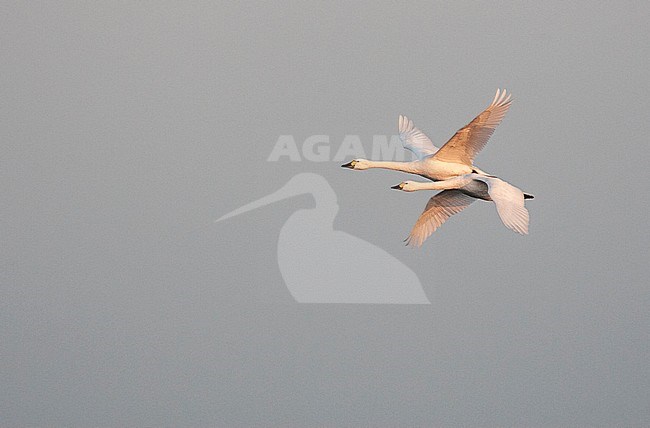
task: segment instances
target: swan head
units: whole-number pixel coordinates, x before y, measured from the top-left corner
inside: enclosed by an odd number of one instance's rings
[[[364,159],[355,159],[350,162],[346,164],[341,165],[341,167],[357,170],[365,170],[369,168],[370,168],[370,164],[368,160]]]
[[[407,192],[412,192],[418,190],[416,182],[410,181],[405,181],[391,187],[391,189],[401,190]]]

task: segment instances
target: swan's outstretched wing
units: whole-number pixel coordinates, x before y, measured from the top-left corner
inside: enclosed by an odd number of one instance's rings
[[[497,211],[504,225],[510,229],[520,234],[528,234],[529,214],[524,203],[524,195],[521,190],[498,178],[485,176],[475,175],[475,179],[485,182],[488,186],[488,193],[496,205]]]
[[[405,116],[400,115],[398,123],[399,137],[405,149],[409,150],[415,154],[420,159],[435,154],[438,150],[426,135],[414,125],[413,121]]]
[[[453,190],[445,190],[431,197],[426,206],[424,211],[418,219],[406,240],[406,245],[421,246],[424,241],[428,237],[450,217],[455,214],[460,212],[472,203],[475,199],[455,189]]]
[[[434,158],[442,161],[466,164],[471,166],[474,158],[485,145],[492,134],[507,112],[512,102],[510,95],[506,95],[505,88],[502,93],[498,88],[495,97],[492,103],[480,114],[466,126],[457,131],[453,137],[435,153]]]

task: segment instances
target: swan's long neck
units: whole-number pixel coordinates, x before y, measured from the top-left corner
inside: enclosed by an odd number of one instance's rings
[[[472,180],[466,176],[459,176],[446,180],[434,182],[413,182],[413,185],[416,190],[437,190],[458,189],[463,187],[470,183]]]
[[[413,188],[416,190],[444,190],[448,189],[457,188],[457,186],[450,186],[450,183],[446,182],[448,181],[430,182],[413,182]]]
[[[416,174],[420,174],[419,162],[407,162],[385,161],[367,161],[368,168],[377,168],[393,170],[409,173]]]

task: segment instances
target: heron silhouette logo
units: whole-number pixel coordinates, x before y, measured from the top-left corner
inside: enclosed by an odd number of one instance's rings
[[[430,303],[416,274],[404,264],[381,248],[345,232],[333,230],[333,222],[338,212],[337,195],[325,178],[315,173],[300,173],[291,178],[282,188],[273,193],[230,212],[214,222],[219,222],[284,199],[302,194],[312,194],[316,204],[315,208],[298,210],[291,215],[280,230],[277,249],[277,258],[280,272],[289,291],[298,303],[352,303],[375,304],[426,304]]]

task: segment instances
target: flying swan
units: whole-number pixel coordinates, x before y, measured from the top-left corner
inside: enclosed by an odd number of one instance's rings
[[[440,180],[446,180],[453,177],[471,173],[487,174],[472,164],[474,158],[486,144],[488,140],[507,112],[512,102],[511,96],[506,94],[506,89],[501,92],[498,88],[494,99],[489,106],[466,126],[457,131],[453,137],[439,149],[435,147],[429,138],[414,125],[413,121],[404,116],[399,115],[399,137],[405,149],[411,150],[419,159],[411,162],[374,161],[363,159],[355,159],[341,167],[357,170],[364,170],[372,168],[378,168],[394,170],[415,174],[435,181]]]
[[[409,192],[424,190],[443,190],[431,198],[406,239],[406,245],[421,246],[426,239],[451,216],[460,212],[477,199],[494,202],[499,216],[506,227],[522,235],[528,233],[529,214],[524,204],[524,200],[534,198],[534,196],[523,192],[518,188],[494,176],[471,173],[442,181],[434,182],[424,182],[406,181],[390,188]]]

